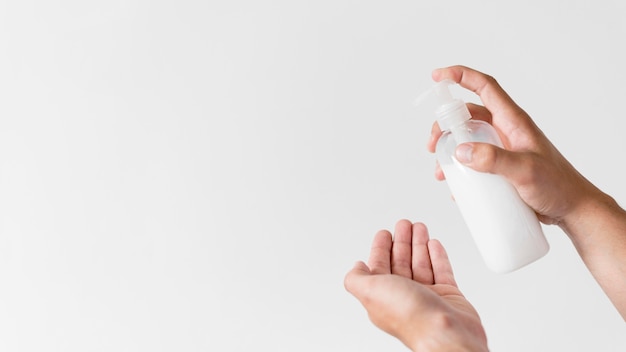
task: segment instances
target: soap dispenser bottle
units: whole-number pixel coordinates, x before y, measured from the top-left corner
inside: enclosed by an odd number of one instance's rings
[[[448,87],[456,83],[450,80],[444,80],[433,87],[438,107],[435,112],[442,134],[436,146],[435,154],[445,176],[447,183],[464,220],[487,267],[496,273],[507,273],[522,267],[544,256],[550,250],[535,212],[522,200],[514,187],[500,175],[478,172],[461,164],[455,157],[455,149],[460,143],[473,142],[489,143],[502,148],[503,144],[494,128],[486,122],[472,119],[469,111],[463,101],[452,96]]]

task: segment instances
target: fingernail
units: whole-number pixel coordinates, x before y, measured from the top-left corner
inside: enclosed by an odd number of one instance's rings
[[[438,68],[434,69],[431,73],[432,78],[436,81],[437,81],[437,78],[438,80],[440,74],[441,68]]]
[[[470,163],[472,159],[473,146],[470,144],[461,144],[456,148],[455,155],[458,161],[462,163]]]

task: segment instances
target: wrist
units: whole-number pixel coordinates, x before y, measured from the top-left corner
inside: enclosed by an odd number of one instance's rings
[[[587,242],[594,241],[594,235],[606,220],[612,220],[617,218],[626,216],[625,212],[611,196],[597,189],[595,192],[580,200],[572,210],[559,222],[559,226],[570,238],[577,248]]]
[[[485,334],[480,323],[481,328],[477,330],[468,329],[464,323],[459,322],[458,317],[454,317],[442,313],[429,320],[428,328],[422,329],[420,333],[411,335],[411,341],[405,345],[415,352],[488,352],[489,350]]]
[[[626,321],[626,298],[624,294],[626,287],[623,281],[615,278],[622,278],[626,276],[626,230],[626,211],[620,207],[616,201],[604,193],[602,196],[594,197],[588,200],[576,209],[572,216],[561,224],[562,229],[567,233],[584,263],[622,316]]]

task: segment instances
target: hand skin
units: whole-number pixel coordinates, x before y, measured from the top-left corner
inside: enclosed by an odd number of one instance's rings
[[[400,220],[396,225],[393,240],[391,233],[385,230],[379,231],[374,238],[368,263],[357,262],[352,270],[346,275],[344,283],[347,290],[361,302],[367,311],[371,320],[376,326],[399,339],[413,351],[488,351],[486,336],[477,312],[461,293],[457,286],[447,254],[440,242],[429,239],[427,228],[421,223],[412,223],[407,220]]]
[[[561,154],[534,123],[528,114],[517,105],[491,76],[463,66],[453,66],[432,71],[433,80],[451,79],[479,96],[484,106],[468,104],[472,118],[486,121],[495,127],[503,141],[504,149],[481,143],[468,143],[457,146],[456,156],[459,161],[478,171],[499,174],[511,182],[525,202],[534,209],[541,221],[546,224],[556,224],[568,235],[589,270],[622,316],[626,321],[626,213],[611,197],[600,190],[580,174]],[[441,133],[439,126],[435,122],[427,148],[433,153]],[[445,179],[441,169],[437,166],[434,176],[440,180]]]

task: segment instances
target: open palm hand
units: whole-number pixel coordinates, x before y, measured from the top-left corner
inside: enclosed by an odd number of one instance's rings
[[[426,227],[420,223],[413,224],[406,220],[401,220],[396,225],[394,237],[386,230],[379,231],[374,238],[368,263],[358,262],[345,278],[346,289],[362,303],[374,324],[383,330],[396,337],[414,351],[487,351],[486,337],[477,312],[458,289],[447,254],[439,241],[430,239]]]

